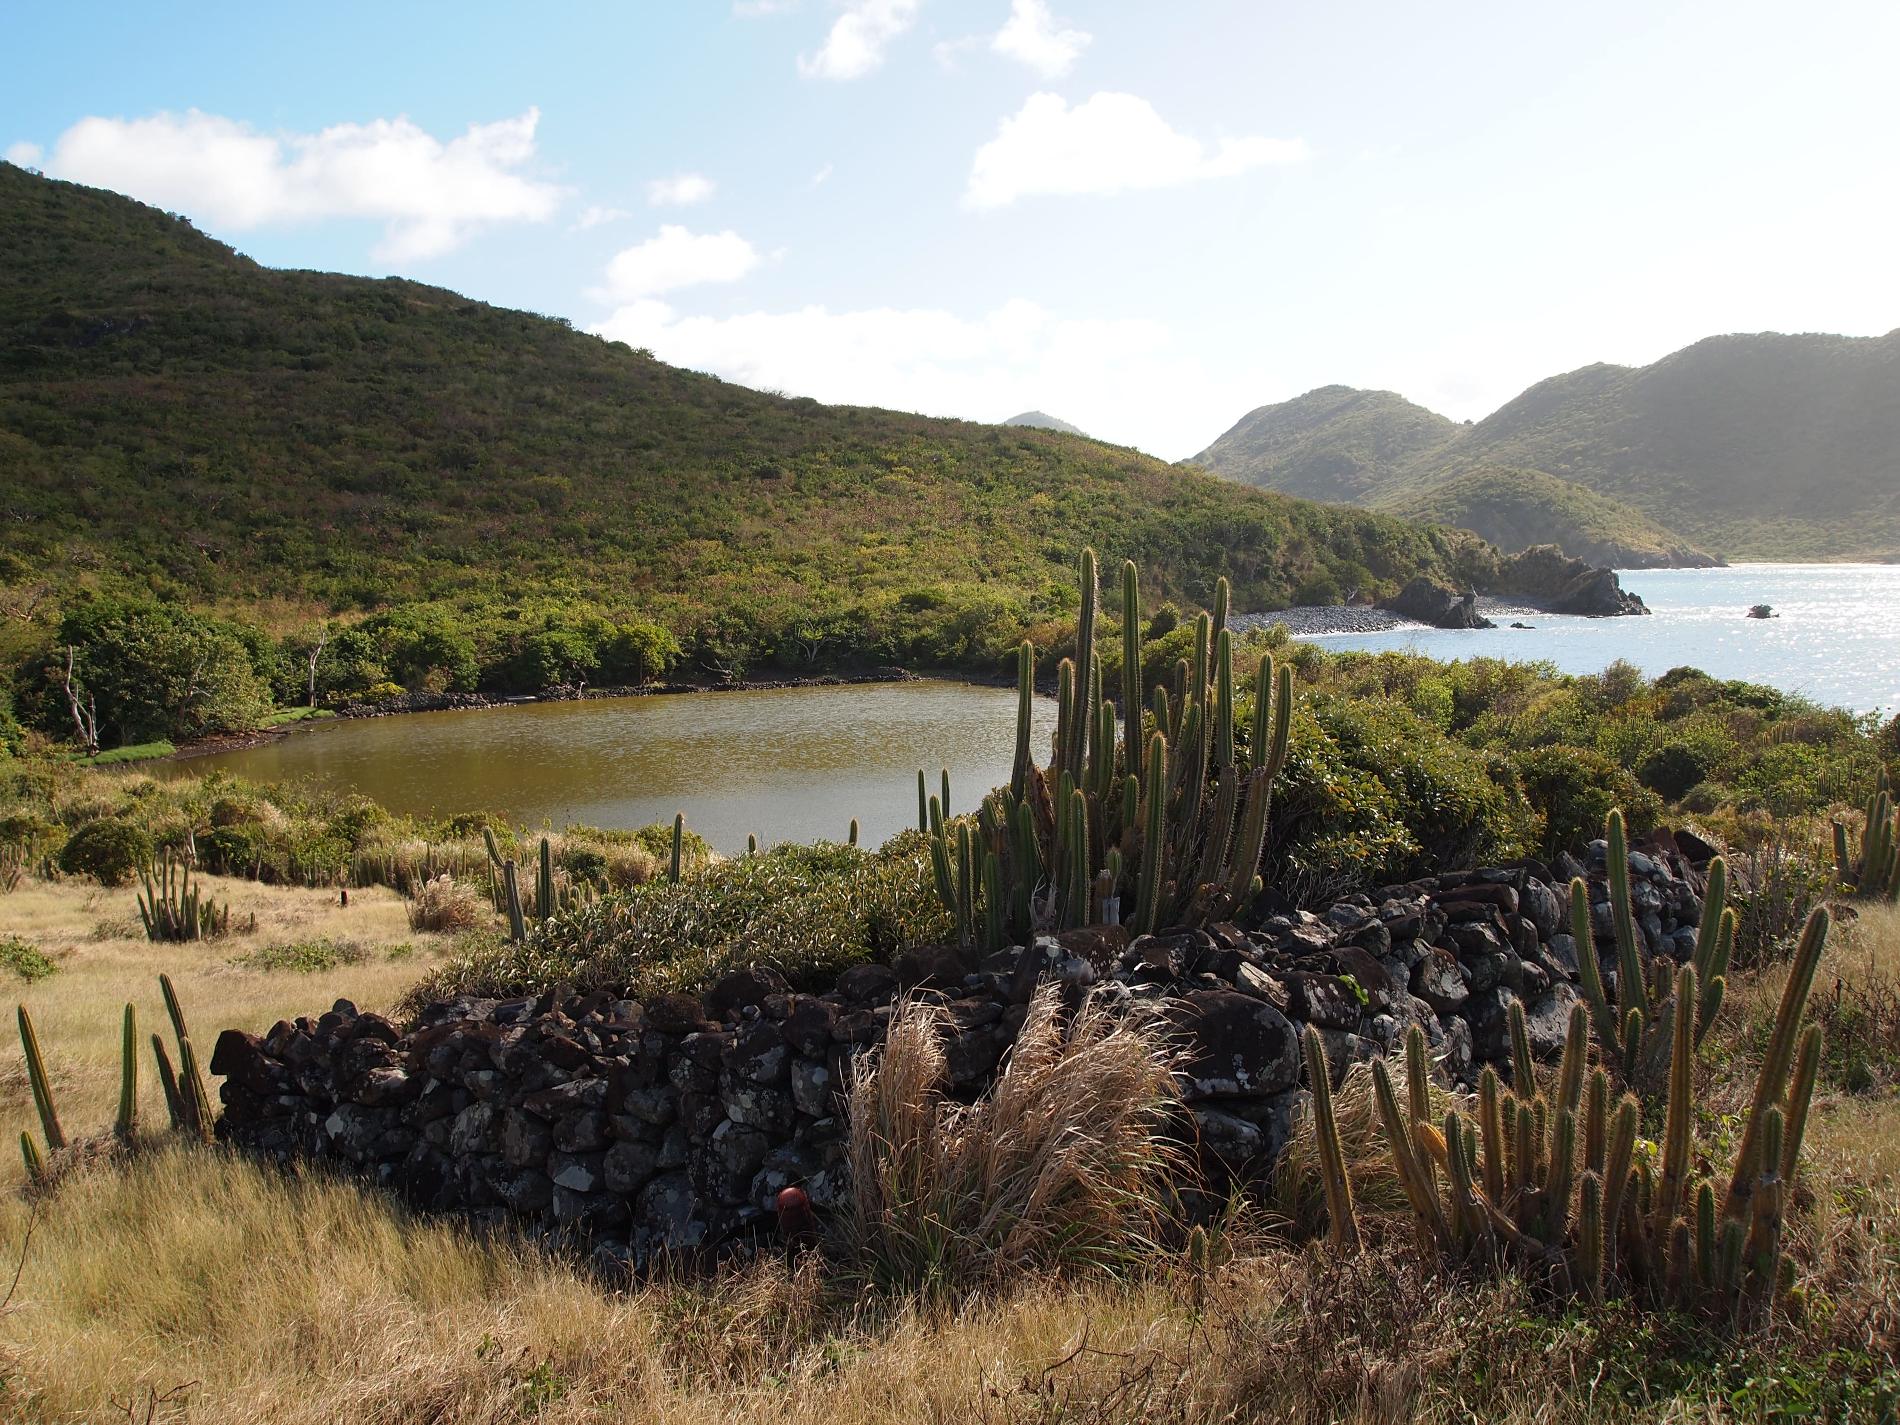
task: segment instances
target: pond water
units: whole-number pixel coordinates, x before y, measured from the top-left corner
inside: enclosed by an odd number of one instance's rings
[[[1407,650],[1446,660],[1481,656],[1550,661],[1566,673],[1596,672],[1621,657],[1652,676],[1687,664],[1724,679],[1745,679],[1808,695],[1820,703],[1891,716],[1900,706],[1900,565],[1802,565],[1748,564],[1719,569],[1623,571],[1623,587],[1644,597],[1652,616],[1593,619],[1532,614],[1502,617],[1492,630],[1443,630],[1415,627],[1377,633],[1316,635],[1314,640],[1327,649]],[[1746,618],[1750,606],[1770,604],[1777,616],[1763,621]],[[1528,630],[1507,627],[1513,616],[1534,627]]]
[[[903,683],[562,701],[321,723],[265,745],[166,764],[174,774],[194,775],[218,769],[261,781],[304,779],[368,795],[395,812],[425,815],[480,810],[529,826],[581,824],[626,828],[667,821],[683,810],[689,826],[724,853],[743,850],[750,832],[765,846],[784,840],[846,839],[851,818],[859,819],[861,843],[871,847],[917,821],[916,772],[926,767],[933,794],[948,767],[955,812],[972,811],[988,790],[1009,780],[1014,750],[1017,696],[1015,690],[932,680]],[[1045,757],[1054,722],[1054,701],[1039,698],[1034,733],[1040,757]]]
[[[265,781],[305,779],[366,794],[395,811],[422,815],[487,810],[520,825],[638,827],[685,813],[689,824],[722,852],[742,850],[749,832],[765,843],[844,838],[854,816],[864,845],[874,845],[916,821],[916,769],[925,767],[934,792],[942,767],[950,770],[954,811],[967,811],[1010,775],[1015,723],[1014,690],[928,680],[906,683],[549,702],[319,724],[263,746],[165,764],[170,775],[195,775],[217,768]],[[1900,707],[1900,566],[1748,566],[1717,570],[1633,571],[1622,577],[1655,610],[1651,617],[1595,619],[1524,615],[1533,628],[1457,631],[1411,628],[1380,633],[1317,636],[1328,649],[1409,649],[1440,658],[1487,656],[1549,661],[1568,672],[1594,672],[1623,657],[1652,675],[1687,663],[1724,678],[1747,678],[1862,711]],[[1054,720],[1053,702],[1037,700],[1038,757],[1045,756]],[[1750,621],[1749,605],[1771,603],[1779,617]]]

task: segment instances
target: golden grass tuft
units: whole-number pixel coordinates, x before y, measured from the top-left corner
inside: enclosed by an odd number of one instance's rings
[[[849,1163],[854,1187],[841,1233],[848,1256],[879,1284],[931,1293],[979,1288],[1012,1273],[1125,1265],[1154,1243],[1169,1188],[1178,1186],[1186,1161],[1161,1135],[1178,1104],[1168,1051],[1159,1027],[1111,1014],[1092,996],[1070,1018],[1055,987],[1043,986],[1031,1001],[1021,1030],[990,1090],[973,1105],[958,1104],[946,1095],[948,1013],[928,1000],[912,999],[899,1004],[883,1047],[857,1064],[850,1090]]]
[[[445,872],[418,885],[408,908],[408,919],[411,929],[421,932],[457,934],[477,928],[490,918],[491,910],[485,897],[468,884]]]

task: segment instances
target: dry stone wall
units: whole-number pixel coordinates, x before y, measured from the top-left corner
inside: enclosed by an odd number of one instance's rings
[[[533,1000],[456,999],[431,1006],[406,1028],[342,1000],[320,1018],[278,1023],[262,1038],[232,1030],[220,1036],[210,1067],[222,1080],[221,1137],[260,1155],[328,1160],[372,1177],[422,1208],[521,1223],[590,1242],[605,1261],[636,1264],[660,1250],[709,1250],[766,1229],[776,1193],[798,1184],[822,1214],[845,1195],[843,1089],[855,1057],[879,1043],[902,992],[940,996],[956,1029],[948,1048],[950,1091],[969,1099],[987,1087],[1021,1024],[1031,992],[1044,981],[1164,1013],[1180,1045],[1180,1085],[1200,1159],[1217,1186],[1258,1177],[1282,1148],[1307,1100],[1297,1036],[1307,1023],[1320,1030],[1336,1075],[1354,1061],[1394,1052],[1413,1023],[1422,1026],[1448,1079],[1470,1085],[1484,1063],[1508,1063],[1508,1006],[1522,1002],[1535,1052],[1555,1056],[1575,1000],[1579,953],[1598,953],[1607,982],[1616,970],[1601,842],[1585,867],[1569,860],[1449,874],[1342,900],[1322,914],[1278,914],[1247,930],[1231,925],[1132,938],[1118,927],[1067,932],[977,959],[943,948],[849,969],[827,994],[795,994],[767,968],[731,973],[701,997],[673,994],[642,1003],[555,988]],[[1636,918],[1649,952],[1686,960],[1694,949],[1707,847],[1667,836],[1630,854]],[[1580,948],[1566,931],[1564,885],[1581,873],[1593,884],[1596,944]]]

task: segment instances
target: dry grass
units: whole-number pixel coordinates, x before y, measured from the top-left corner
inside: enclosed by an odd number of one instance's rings
[[[455,880],[450,874],[444,873],[418,885],[408,909],[409,926],[419,932],[456,934],[472,930],[490,918],[490,908],[485,897],[466,882]]]
[[[886,1201],[932,1204],[926,1230],[961,1253],[985,1247],[974,1293],[862,1294],[851,1263],[765,1261],[712,1279],[661,1279],[621,1294],[528,1245],[410,1216],[383,1195],[317,1173],[295,1178],[218,1153],[170,1147],[78,1168],[38,1204],[0,1194],[0,1296],[18,1261],[21,1282],[0,1316],[0,1421],[47,1425],[139,1419],[155,1395],[154,1421],[409,1424],[663,1420],[699,1425],[867,1425],[874,1421],[997,1422],[1508,1422],[1884,1419],[1900,1398],[1900,1103],[1891,1092],[1826,1096],[1809,1127],[1812,1162],[1797,1242],[1806,1312],[1769,1339],[1723,1342],[1686,1323],[1621,1307],[1557,1315],[1518,1283],[1448,1279],[1420,1271],[1393,1230],[1368,1234],[1385,1246],[1358,1257],[1227,1236],[1205,1254],[1146,1253],[1114,1275],[1049,1272],[1030,1219],[1123,1233],[1142,1148],[1105,1149],[1157,1089],[1152,1048],[1112,1041],[1104,1024],[1063,1039],[1048,1015],[1032,1020],[1015,1089],[965,1109],[933,1093],[939,1044],[914,1015],[878,1108],[879,1136],[903,1149],[882,1168]],[[260,976],[225,963],[242,940],[164,949],[91,927],[125,928],[131,893],[30,885],[5,903],[22,933],[60,960],[60,973],[28,990],[73,1123],[103,1127],[116,1089],[116,1008],[130,988],[155,1024],[163,1012],[146,992],[157,968],[171,968],[201,1031],[319,1008],[337,995],[385,1003],[422,964],[375,961],[334,974]],[[346,912],[323,894],[219,883],[242,917],[259,910],[259,937],[407,938],[404,904],[391,893],[355,893]],[[1900,971],[1900,917],[1870,918],[1829,952],[1843,974]],[[1739,981],[1725,1022],[1732,1031],[1779,988],[1772,971],[1761,984]],[[1716,1091],[1748,1069],[1745,1052],[1708,1066]],[[30,1118],[11,1045],[8,1113]],[[1091,1196],[1097,1171],[1122,1178],[1123,1195]],[[931,1172],[972,1189],[960,1196],[926,1188]]]
[[[1111,1015],[1091,998],[1070,1018],[1055,986],[1044,986],[1031,1001],[1024,1024],[992,1087],[975,1104],[964,1106],[946,1097],[948,1015],[929,1000],[912,999],[899,1006],[882,1050],[859,1061],[853,1076],[849,1157],[854,1192],[843,1230],[849,1251],[880,1283],[928,1292],[968,1289],[1028,1271],[1123,1264],[1155,1237],[1164,1193],[1182,1165],[1160,1134],[1178,1101],[1160,1028]]]
[[[262,886],[253,882],[204,875],[205,892],[231,905],[232,935],[183,945],[150,943],[138,922],[134,888],[104,889],[88,882],[27,882],[3,901],[7,932],[36,947],[57,965],[56,973],[30,984],[0,969],[0,993],[26,1005],[34,1018],[64,1127],[73,1138],[105,1130],[111,1123],[119,1090],[122,1006],[129,1000],[137,1007],[142,1035],[167,1025],[156,976],[170,973],[204,1054],[221,1028],[238,1027],[260,1033],[279,1018],[320,1011],[342,996],[366,1008],[387,1006],[433,965],[445,944],[410,932],[403,900],[384,888],[353,891],[345,908],[334,891]],[[265,972],[232,964],[234,958],[289,941],[357,942],[376,950],[407,942],[418,952],[397,960],[373,953],[366,961],[307,974],[290,969]],[[8,1012],[0,1029],[0,1143],[12,1145],[22,1129],[38,1130],[17,1035]],[[162,1117],[148,1059],[142,1066],[146,1120]],[[0,1152],[0,1186],[19,1182],[24,1172],[17,1153]]]
[[[1551,1317],[1516,1283],[1451,1282],[1423,1275],[1402,1255],[1257,1248],[1202,1269],[1162,1265],[1132,1281],[1025,1274],[951,1309],[884,1295],[861,1300],[812,1257],[795,1272],[773,1259],[713,1280],[660,1280],[626,1295],[603,1291],[582,1272],[513,1243],[410,1218],[382,1197],[324,1177],[291,1179],[220,1154],[168,1149],[131,1166],[78,1173],[39,1210],[17,1293],[0,1323],[0,1417],[26,1425],[126,1419],[116,1401],[182,1389],[162,1421],[415,1425],[660,1420],[692,1425],[867,1425],[873,1421],[999,1422],[1474,1421],[1813,1419],[1845,1397],[1864,1410],[1880,1342],[1854,1348],[1827,1334],[1787,1332],[1781,1344],[1746,1349],[1712,1341],[1679,1322],[1616,1310]],[[29,1210],[15,1199],[0,1205],[0,1263],[17,1261]]]

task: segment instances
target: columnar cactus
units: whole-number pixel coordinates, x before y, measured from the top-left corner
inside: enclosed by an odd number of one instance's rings
[[[48,1146],[54,1152],[66,1147],[66,1139],[57,1114],[50,1082],[31,1015],[23,1004],[17,1009],[17,1021],[32,1096]]]
[[[1655,1165],[1634,1156],[1641,1107],[1627,1092],[1611,1113],[1606,1072],[1587,1064],[1590,1013],[1574,1006],[1553,1092],[1547,1095],[1528,1064],[1518,1064],[1519,1081],[1506,1093],[1489,1067],[1481,1080],[1476,1120],[1454,1108],[1437,1127],[1423,1119],[1415,1090],[1410,1116],[1401,1110],[1384,1061],[1371,1068],[1381,1121],[1422,1242],[1438,1259],[1534,1269],[1589,1300],[1623,1292],[1734,1323],[1766,1313],[1787,1282],[1780,1252],[1785,1213],[1819,1065],[1822,1031],[1800,1024],[1830,921],[1821,909],[1808,922],[1784,993],[1724,1193],[1696,1167],[1710,1151],[1695,1141],[1692,1069],[1703,997],[1695,964],[1679,967],[1669,998],[1669,1060],[1663,1136]],[[1428,1063],[1423,1037],[1415,1028],[1406,1043],[1408,1076],[1416,1086]]]
[[[1174,689],[1154,688],[1152,713],[1143,707],[1138,570],[1129,562],[1122,569],[1122,737],[1115,734],[1116,706],[1104,693],[1103,660],[1096,647],[1097,563],[1090,550],[1078,560],[1081,596],[1075,646],[1056,669],[1056,723],[1047,767],[1036,767],[1030,751],[1034,664],[1030,645],[1019,648],[1016,754],[1009,786],[986,797],[977,814],[970,875],[978,905],[966,913],[962,894],[964,857],[945,782],[942,798],[928,798],[920,778],[920,823],[930,841],[933,881],[965,944],[1112,921],[1148,930],[1171,924],[1203,924],[1231,916],[1256,893],[1268,834],[1272,783],[1286,761],[1292,694],[1290,671],[1265,663],[1257,677],[1251,734],[1242,745],[1234,664],[1237,639],[1225,625],[1231,592],[1223,579],[1215,589],[1214,612],[1195,619],[1192,656],[1176,666]],[[1002,906],[991,915],[989,859],[994,858]]]
[[[1837,820],[1833,827],[1837,878],[1841,891],[1858,899],[1900,903],[1900,810],[1896,809],[1894,796],[1883,770],[1864,808],[1860,853],[1852,856],[1847,825]]]

